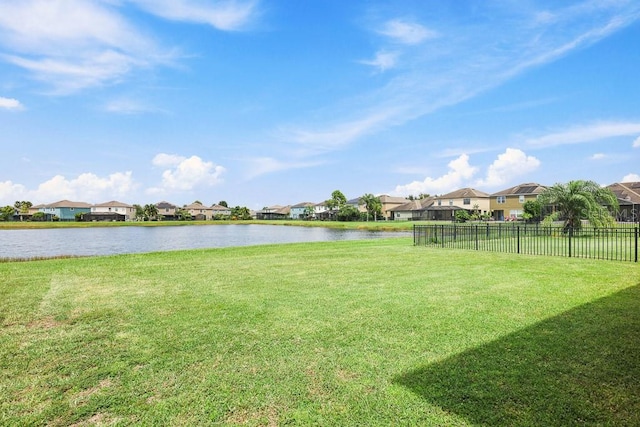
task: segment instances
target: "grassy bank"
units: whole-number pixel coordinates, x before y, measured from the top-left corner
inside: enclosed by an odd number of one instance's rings
[[[0,425],[131,425],[476,425],[640,425],[640,361],[640,271],[637,264],[471,252],[414,247],[410,238],[264,246],[0,264]]]

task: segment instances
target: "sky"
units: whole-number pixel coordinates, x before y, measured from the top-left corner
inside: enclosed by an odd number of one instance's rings
[[[327,200],[335,189],[352,199],[365,194],[401,196],[445,193],[469,186],[491,194],[522,183],[535,182],[546,186],[583,178],[604,185],[640,180],[640,0],[397,0],[393,2],[370,0],[0,0],[0,206],[24,199],[38,205],[65,199],[93,203],[115,200],[135,205],[167,201],[181,206],[198,200],[209,206],[222,201],[249,209]]]

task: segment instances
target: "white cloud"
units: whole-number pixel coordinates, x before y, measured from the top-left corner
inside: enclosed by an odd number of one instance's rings
[[[150,106],[142,102],[125,98],[120,98],[111,101],[106,104],[104,108],[107,112],[111,113],[128,115],[132,115],[148,113],[165,113],[165,111],[155,107]]]
[[[432,194],[440,194],[449,192],[462,186],[467,181],[472,178],[479,169],[469,164],[469,156],[464,154],[453,160],[448,165],[449,171],[444,175],[437,178],[427,177],[422,181],[414,181],[408,184],[396,186],[394,193],[400,195],[405,195],[425,193]]]
[[[185,0],[132,0],[137,5],[148,12],[170,20],[191,22],[208,24],[219,30],[238,30],[245,26],[254,18],[257,13],[256,1],[237,1],[225,0],[221,1]]]
[[[20,184],[13,183],[12,181],[5,181],[0,183],[0,206],[12,205],[17,200],[25,200],[27,197],[27,191],[26,187]]]
[[[31,190],[21,184],[17,184],[10,181],[0,182],[0,204],[12,204],[16,200],[29,200],[36,204],[52,202],[65,199],[94,203],[102,202],[114,199],[130,198],[137,186],[132,177],[132,171],[114,173],[106,177],[100,177],[92,173],[84,173],[73,179],[69,179],[61,175],[57,175],[38,185],[37,189]]]
[[[398,57],[398,53],[396,52],[378,51],[374,59],[358,61],[363,64],[368,65],[375,67],[378,71],[383,72],[387,70],[395,67],[397,62]]]
[[[601,160],[606,158],[606,155],[603,153],[596,153],[591,156],[591,160]]]
[[[40,184],[36,190],[30,192],[30,197],[36,200],[41,200],[49,202],[65,199],[95,203],[121,198],[128,198],[137,186],[132,177],[132,171],[126,172],[119,172],[111,174],[107,177],[100,177],[92,173],[84,173],[73,179],[68,179],[61,175],[57,175],[45,182]]]
[[[139,30],[119,14],[117,8],[104,2],[92,2],[80,0],[53,1],[45,0],[21,0],[20,2],[10,1],[0,1],[0,43],[6,50],[4,60],[31,72],[34,77],[54,87],[54,92],[64,94],[69,93],[88,87],[117,82],[133,70],[170,62],[172,54],[162,50],[153,39]]]
[[[532,156],[528,156],[522,150],[510,148],[507,148],[504,153],[500,154],[497,158],[488,168],[486,178],[477,182],[477,186],[482,186],[493,187],[505,184],[514,178],[520,176],[525,175],[537,169],[540,165],[540,161],[536,158]]]
[[[640,148],[640,137],[639,137],[635,139],[633,143],[633,148]]]
[[[413,45],[418,44],[427,39],[438,37],[438,33],[419,24],[405,21],[399,19],[395,19],[386,22],[378,32],[390,38],[399,43]]]
[[[640,182],[640,174],[633,173],[625,175],[622,179],[621,182]]]
[[[21,103],[21,102],[15,99],[11,98],[0,97],[0,109],[15,110],[20,110],[24,109],[24,107]]]
[[[548,134],[540,137],[530,139],[526,142],[531,146],[540,147],[546,147],[570,144],[575,144],[586,143],[615,137],[626,136],[631,136],[640,133],[640,122],[601,122],[580,126],[578,126],[565,130]]]
[[[159,194],[176,192],[181,191],[189,191],[199,186],[212,186],[218,184],[222,180],[221,176],[225,171],[224,167],[216,165],[212,162],[204,161],[199,157],[194,155],[188,158],[170,154],[160,153],[154,157],[152,163],[156,166],[172,169],[166,169],[162,174],[162,182],[161,186],[147,189],[147,193],[152,194]]]

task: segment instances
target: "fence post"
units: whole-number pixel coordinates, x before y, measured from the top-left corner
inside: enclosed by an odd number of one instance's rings
[[[636,227],[635,230],[635,260],[634,262],[638,263],[638,245],[639,231],[639,227]]]
[[[517,229],[517,253],[520,254],[520,227],[518,224]]]
[[[444,225],[441,225],[441,237],[442,247],[444,247],[445,246],[444,241]]]
[[[475,242],[476,250],[479,250],[478,233],[478,225],[475,225]]]
[[[571,257],[572,257],[572,243],[573,231],[573,227],[569,227],[569,231],[568,236],[569,234],[568,241],[568,256]]]

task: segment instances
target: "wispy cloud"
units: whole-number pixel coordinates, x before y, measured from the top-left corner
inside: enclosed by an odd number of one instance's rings
[[[640,148],[640,137],[639,137],[635,139],[632,146],[634,147],[632,148]]]
[[[605,159],[607,156],[603,153],[595,153],[589,158],[592,160],[596,161]]]
[[[257,1],[243,1],[225,0],[219,1],[177,0],[130,0],[146,11],[166,19],[180,21],[208,24],[220,30],[240,30],[253,20],[258,13]]]
[[[632,136],[640,133],[640,122],[599,122],[586,125],[573,127],[568,129],[550,133],[542,136],[528,139],[527,144],[534,147],[546,147],[571,144],[579,144],[602,140],[610,138],[625,136]]]
[[[373,59],[369,60],[363,60],[359,61],[360,63],[371,66],[375,68],[380,72],[383,72],[387,70],[395,67],[397,62],[398,56],[398,52],[391,52],[382,50],[384,51],[378,51]]]
[[[429,29],[419,23],[406,21],[401,19],[393,19],[384,23],[378,31],[379,33],[392,39],[393,41],[404,44],[413,45],[418,44],[428,39],[435,38],[439,36],[437,32]]]
[[[0,97],[0,109],[12,110],[17,111],[22,110],[25,108],[24,107],[20,101],[16,99],[10,98]]]
[[[110,113],[128,115],[135,115],[149,113],[166,113],[166,111],[156,107],[152,106],[140,101],[128,98],[119,98],[110,101],[104,105],[104,110]]]
[[[285,161],[276,159],[272,157],[257,157],[246,160],[249,165],[248,172],[245,179],[250,180],[262,175],[294,169],[302,169],[320,165],[323,162],[317,161],[307,161],[293,160]]]
[[[46,84],[53,94],[69,94],[91,87],[119,83],[135,71],[162,66],[174,65],[182,55],[176,48],[162,45],[158,38],[124,15],[127,2],[118,1],[78,0],[53,1],[49,0],[0,0],[0,59],[25,70],[34,78]],[[255,1],[226,1],[208,2],[181,0],[130,0],[143,10],[165,19],[208,24],[220,30],[237,30],[246,25],[256,13]]]
[[[290,132],[282,134],[282,140],[297,143],[308,148],[310,155],[316,151],[310,148],[339,149],[364,137],[472,98],[503,83],[533,68],[552,62],[577,50],[589,46],[640,19],[640,2],[583,2],[581,7],[556,7],[549,10],[533,10],[516,5],[494,8],[489,3],[474,7],[486,8],[485,13],[473,14],[479,18],[472,27],[456,20],[456,16],[440,17],[437,35],[427,30],[431,25],[429,21],[388,20],[376,31],[412,49],[411,55],[402,55],[403,63],[382,87],[348,100],[348,109],[339,105],[327,111],[325,121],[318,114],[316,123],[288,127]],[[539,144],[544,140],[530,141]]]
[[[121,16],[116,9],[102,2],[93,2],[76,0],[60,1],[36,0],[23,0],[19,2],[0,1],[0,45],[3,49],[2,59],[29,72],[37,79],[53,87],[55,93],[68,94],[87,87],[116,82],[135,69],[160,64],[171,60],[172,53],[164,51],[152,38],[145,34]]]

